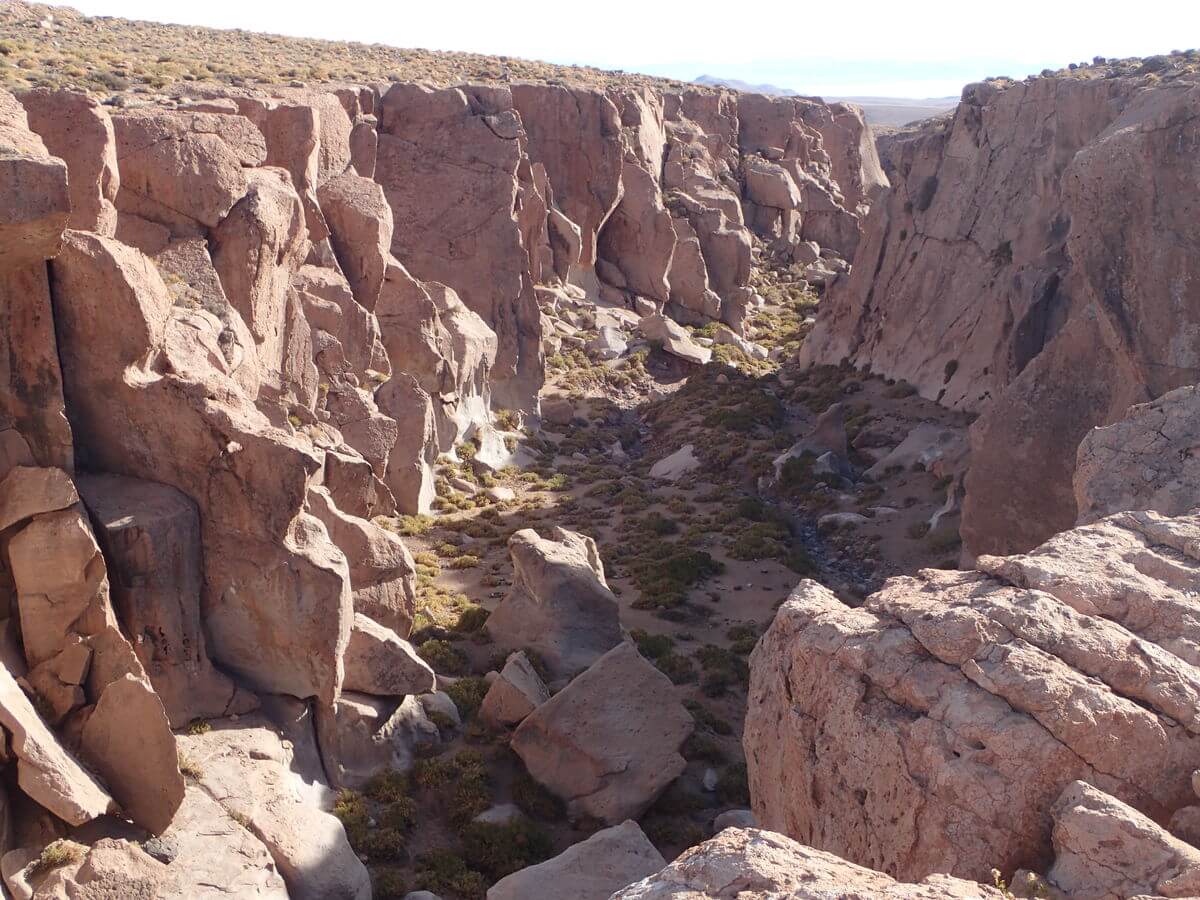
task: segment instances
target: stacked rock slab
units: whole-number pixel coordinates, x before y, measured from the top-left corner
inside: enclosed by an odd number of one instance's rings
[[[1052,810],[1066,784],[1083,779],[1158,822],[1192,801],[1191,774],[1200,764],[1200,726],[1196,714],[1200,678],[1195,599],[1200,577],[1196,550],[1200,519],[1129,511],[1065,532],[1023,557],[981,557],[974,572],[927,571],[891,580],[858,609],[847,607],[817,583],[804,581],[785,604],[751,658],[752,673],[745,741],[755,816],[766,827],[908,880],[939,871],[986,881],[991,868],[1045,870],[1051,859]]]
[[[838,281],[802,351],[802,362],[837,364],[844,359],[884,376],[907,380],[924,396],[952,407],[981,413],[971,430],[972,465],[967,475],[962,530],[966,555],[1023,551],[1073,524],[1078,512],[1072,486],[1078,444],[1091,428],[1118,420],[1128,407],[1200,379],[1200,369],[1178,336],[1195,328],[1200,312],[1195,247],[1200,238],[1195,215],[1200,82],[1182,66],[1165,59],[1162,72],[1121,75],[1101,67],[1080,77],[1046,77],[1022,83],[999,81],[969,85],[952,120],[935,123],[892,145],[893,189],[874,204],[850,278]],[[1153,197],[1172,201],[1150,208]]]

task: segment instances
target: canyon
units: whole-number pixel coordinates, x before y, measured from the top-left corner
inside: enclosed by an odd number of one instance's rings
[[[0,896],[22,899],[239,897],[443,900],[832,897],[1185,897],[1200,894],[1200,477],[1192,465],[1199,370],[1190,341],[1200,309],[1200,52],[1087,63],[1018,82],[1000,78],[967,86],[953,113],[877,139],[856,106],[506,60],[361,48],[364,72],[296,73],[265,57],[261,77],[173,72],[173,54],[211,43],[213,60],[256,36],[86,17],[69,10],[13,2],[3,13],[6,53],[31,62],[6,72],[0,110]],[[68,67],[104,43],[127,48],[120,79]]]

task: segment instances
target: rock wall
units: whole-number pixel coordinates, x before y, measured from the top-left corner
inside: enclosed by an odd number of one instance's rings
[[[734,94],[620,88],[608,92],[540,85],[435,89],[400,83],[261,90],[201,87],[103,104],[80,94],[39,90],[18,98],[0,92],[0,517],[0,746],[15,767],[14,795],[0,794],[0,868],[22,896],[49,889],[36,859],[49,837],[105,816],[121,816],[179,851],[170,869],[123,837],[97,842],[53,877],[68,886],[102,866],[119,892],[184,897],[208,858],[223,869],[208,878],[282,895],[365,898],[371,887],[337,820],[316,810],[297,769],[313,784],[360,785],[382,767],[410,765],[412,743],[438,738],[426,704],[437,679],[407,641],[415,614],[414,564],[402,540],[373,521],[378,516],[429,511],[435,457],[472,438],[481,464],[502,466],[510,457],[491,417],[502,406],[536,416],[544,359],[538,290],[645,310],[645,301],[695,319],[739,323],[752,294],[743,163],[760,150],[738,139],[748,122]],[[854,198],[872,178],[861,119],[851,110],[828,110],[802,129],[797,121],[825,107],[798,102],[753,113],[754,128],[778,120],[804,140],[787,145],[788,179],[813,178],[834,194],[831,172],[846,171]],[[612,782],[612,820],[645,807],[670,780],[692,722],[682,707],[672,711],[663,764]],[[626,677],[653,694],[666,679],[622,641],[615,617],[593,656],[592,679]],[[800,190],[759,229],[784,253],[802,236],[808,201]],[[594,548],[564,563],[602,581]],[[30,812],[9,835],[9,802]],[[856,223],[861,197],[833,217]]]
[[[927,570],[890,580],[858,609],[846,606],[814,581],[800,584],[754,652],[744,743],[756,818],[763,826],[908,881],[941,871],[986,882],[991,869],[1045,871],[1051,860],[1056,802],[1070,782],[1084,780],[1160,824],[1195,804],[1191,775],[1200,765],[1200,726],[1194,694],[1200,687],[1196,592],[1200,582],[1198,517],[1127,511],[1062,533],[1025,556],[979,558],[975,572]]]
[[[972,461],[966,484],[962,531],[967,555],[1024,551],[1076,521],[1072,482],[1077,446],[1090,428],[1114,422],[1130,406],[1200,379],[1200,364],[1189,346],[1200,317],[1196,248],[1200,237],[1194,212],[1200,181],[1200,81],[1181,58],[1162,58],[1139,69],[1097,66],[1020,83],[998,81],[969,85],[955,114],[889,144],[892,189],[873,206],[851,274],[835,285],[801,354],[806,364],[849,362],[915,386],[924,397],[980,414],[971,432]]]

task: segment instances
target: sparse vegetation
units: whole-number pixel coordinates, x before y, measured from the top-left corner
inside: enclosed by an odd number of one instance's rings
[[[88,849],[83,845],[67,839],[58,839],[47,845],[38,858],[29,868],[28,873],[30,877],[39,876],[58,868],[83,862]]]

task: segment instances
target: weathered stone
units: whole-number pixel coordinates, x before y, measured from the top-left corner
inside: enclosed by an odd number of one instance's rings
[[[490,686],[480,708],[480,716],[495,727],[510,727],[518,724],[535,709],[550,698],[550,693],[524,652],[518,651],[509,656],[504,666]]]
[[[1002,900],[1004,895],[994,888],[942,875],[933,875],[918,884],[899,883],[888,875],[852,864],[832,854],[807,847],[776,833],[751,829],[728,828],[710,840],[688,850],[661,872],[612,895],[611,900],[722,900],[735,896],[740,900],[821,900],[860,897],[918,900]]]
[[[112,602],[125,630],[136,637],[132,646],[165,708],[172,727],[181,728],[194,719],[217,718],[250,710],[254,701],[210,665],[200,618],[202,583],[200,524],[195,505],[180,492],[168,486],[112,475],[84,475],[77,480],[93,522],[110,571]]]
[[[286,886],[264,844],[240,824],[200,787],[189,783],[183,800],[169,828],[153,841],[142,845],[151,854],[159,847],[171,848],[167,872],[168,887],[158,896],[165,900],[218,900],[231,896],[261,898],[265,900],[289,900]]]
[[[1173,837],[1141,813],[1088,784],[1077,780],[1066,787],[1053,809],[1055,861],[1047,875],[1051,883],[1071,897],[1104,897],[1125,898],[1151,894],[1172,897],[1193,896],[1200,887],[1200,850]]]
[[[641,814],[687,766],[678,750],[694,728],[691,716],[672,696],[670,680],[638,653],[632,643],[621,642],[525,719],[513,734],[511,745],[535,779],[566,801],[571,815],[588,815],[612,825]]]
[[[357,789],[382,770],[408,771],[418,757],[438,747],[441,742],[440,731],[422,700],[437,695],[409,696],[397,703],[395,699],[344,691],[336,703],[333,719],[328,729],[335,733],[322,738],[323,763],[333,785]]]
[[[1093,429],[1079,445],[1073,481],[1079,524],[1085,524],[1121,510],[1152,510],[1168,515],[1182,515],[1200,506],[1200,466],[1191,450],[1198,444],[1195,421],[1200,407],[1200,394],[1195,386],[1185,386],[1172,391],[1149,403],[1131,407],[1124,418],[1113,424]]]
[[[393,232],[392,212],[384,195],[383,187],[368,178],[348,172],[325,182],[317,192],[321,208],[331,232],[330,238],[340,264],[348,279],[358,303],[368,310],[375,310],[390,255]]]
[[[622,641],[617,601],[605,582],[600,556],[592,538],[556,527],[548,540],[528,528],[512,534],[508,543],[514,567],[513,587],[485,624],[489,634],[502,648],[535,650],[555,677],[570,676],[586,668]]]
[[[216,333],[199,330],[205,320],[174,307],[155,267],[138,252],[108,239],[72,231],[54,264],[54,316],[73,417],[91,468],[168,484],[197,501],[202,530],[205,585],[202,609],[212,658],[262,689],[332,702],[341,676],[337,663],[348,639],[352,612],[347,564],[320,523],[303,512],[309,479],[321,469],[321,455],[306,437],[275,428],[213,363]],[[202,335],[212,334],[213,344],[206,347]]]
[[[348,562],[354,608],[402,637],[410,633],[415,607],[415,564],[404,543],[399,537],[371,521],[355,517],[338,510],[324,488],[312,488],[309,493],[309,506],[313,514],[325,524],[330,536]]]
[[[50,153],[67,163],[71,204],[70,228],[91,231],[110,236],[116,233],[117,213],[114,202],[120,182],[117,166],[115,135],[109,115],[98,102],[82,93],[38,89],[22,95],[21,101],[29,118],[30,128],[39,134]]]
[[[339,820],[304,801],[299,778],[288,770],[290,754],[273,731],[250,718],[236,722],[217,721],[206,734],[178,736],[180,751],[197,769],[199,786],[266,846],[287,885],[289,896],[301,900],[368,900],[371,895],[369,875],[351,849]]]
[[[285,384],[288,303],[291,278],[301,264],[306,253],[305,225],[300,200],[284,171],[277,169],[257,169],[248,171],[246,193],[232,208],[212,235],[213,263],[230,304],[239,312],[255,341],[263,379],[277,385]]]
[[[568,897],[574,900],[606,900],[616,891],[657,872],[665,866],[666,862],[634,821],[625,822],[599,831],[550,860],[521,870],[503,878],[488,890],[487,900],[529,900],[540,897]]]
[[[58,468],[42,468],[19,466],[10,470],[0,482],[0,532],[5,530],[37,514],[65,509],[75,504],[79,498],[75,485],[67,473]]]
[[[643,317],[638,323],[639,331],[648,341],[660,345],[663,350],[687,362],[699,365],[707,364],[711,359],[712,351],[697,344],[686,330],[670,319],[660,314]]]
[[[1159,818],[1191,801],[1191,774],[1200,759],[1200,729],[1190,697],[1200,693],[1193,593],[1198,576],[1193,543],[1200,527],[1194,517],[1171,519],[1142,512],[1122,513],[1060,535],[1026,556],[979,559],[979,573],[924,570],[917,576],[891,579],[859,609],[848,608],[815,582],[802,582],[751,656],[750,705],[744,737],[755,813],[763,824],[866,864],[915,879],[937,870],[985,880],[991,868],[1044,870],[1050,859],[1050,810],[1067,783],[1084,778],[1145,813]],[[862,753],[874,760],[870,767],[859,764]]]
[[[97,770],[124,811],[135,822],[155,834],[166,829],[183,799],[185,783],[179,771],[176,748],[162,704],[148,684],[133,675],[128,674],[106,685],[83,726],[80,740],[82,753]]]
[[[1116,421],[1128,408],[1200,379],[1200,367],[1178,339],[1200,317],[1194,256],[1183,249],[1200,238],[1185,201],[1150,212],[1145,197],[1188,197],[1195,182],[1194,154],[1177,155],[1176,147],[1196,144],[1200,88],[1193,83],[1149,87],[1138,77],[970,84],[951,122],[921,131],[892,145],[893,189],[873,207],[865,239],[848,278],[838,280],[802,350],[801,363],[839,363],[844,359],[886,377],[903,378],[943,405],[981,412],[971,429],[971,465],[966,477],[962,530],[966,556],[1026,550],[1074,523],[1078,515],[1072,483],[1078,445],[1092,428]]]
[[[250,158],[250,165],[262,164],[266,156],[265,141],[252,123],[239,116],[204,113],[185,114],[149,109],[124,111],[112,117],[121,182],[115,203],[119,209],[164,225],[181,237],[200,226],[215,227],[246,192],[249,183],[242,162]],[[243,147],[256,144],[250,132],[257,134],[257,145],[248,156]]]
[[[109,794],[67,751],[47,727],[17,683],[6,665],[0,662],[0,723],[8,734],[8,753],[16,759],[18,785],[25,794],[69,824],[79,825],[115,810],[115,804]]]
[[[355,613],[354,625],[344,658],[345,670],[344,689],[377,695],[396,696],[425,693],[433,690],[436,680],[433,670],[416,653],[413,647],[390,629],[380,625],[361,613]]]
[[[650,477],[669,481],[677,481],[685,475],[698,469],[701,464],[695,453],[695,448],[693,444],[684,444],[678,450],[659,460],[652,465],[649,471]]]
[[[580,265],[586,268],[595,264],[597,236],[622,195],[622,161],[621,126],[619,114],[613,102],[600,90],[533,84],[514,84],[512,88],[512,100],[526,132],[529,158],[544,166],[554,191],[556,204],[571,222],[579,226],[581,234]]]
[[[502,406],[517,409],[530,407],[543,380],[539,315],[528,274],[529,264],[516,214],[522,131],[508,89],[477,86],[439,90],[396,83],[384,97],[376,178],[383,187],[395,220],[391,252],[416,278],[448,285],[497,334],[498,348],[493,374],[493,389]]]
[[[623,197],[600,233],[598,251],[601,260],[607,260],[618,269],[627,288],[632,292],[664,302],[669,299],[669,287],[667,277],[671,267],[676,241],[671,215],[663,205],[660,186],[656,177],[637,163],[627,160],[622,167]]]

